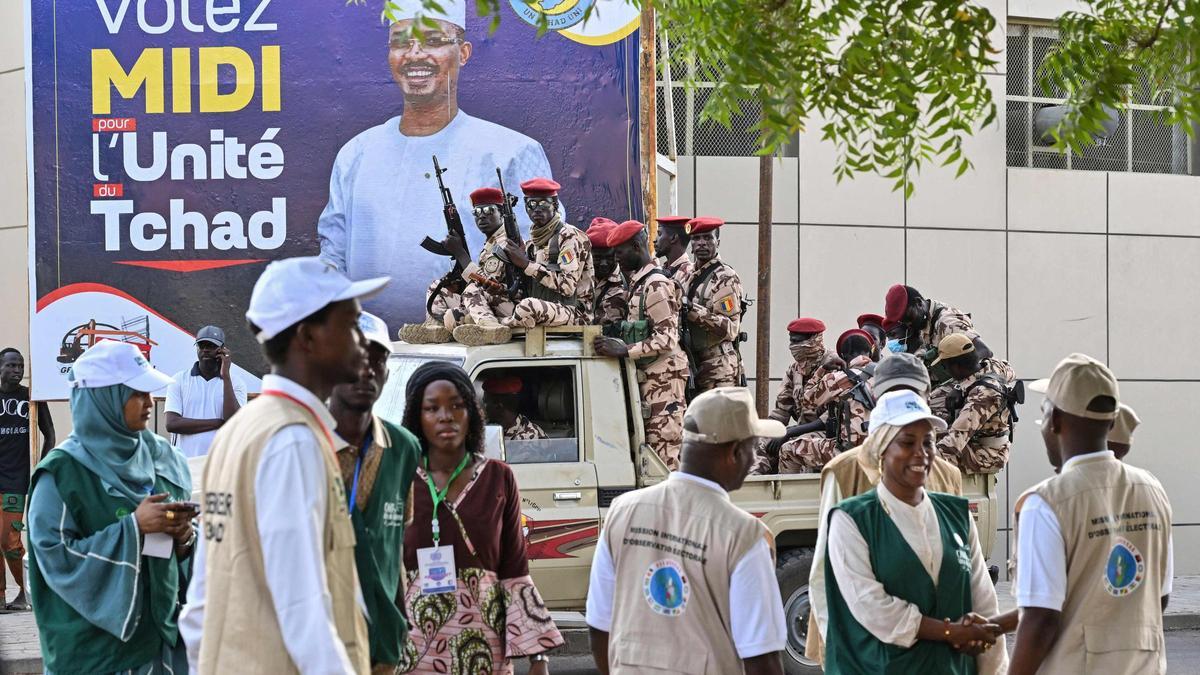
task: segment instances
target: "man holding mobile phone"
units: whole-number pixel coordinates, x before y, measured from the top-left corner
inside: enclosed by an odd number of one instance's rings
[[[190,369],[181,371],[174,375],[172,384],[168,386],[166,401],[166,428],[177,448],[188,458],[207,454],[216,432],[247,400],[245,386],[231,373],[232,363],[231,353],[225,344],[225,333],[218,326],[206,326],[198,331],[196,339],[197,360]]]

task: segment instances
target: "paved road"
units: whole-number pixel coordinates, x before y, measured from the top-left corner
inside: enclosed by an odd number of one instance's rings
[[[1169,673],[1200,673],[1200,631],[1190,630],[1188,631],[1171,631],[1166,633]],[[552,659],[550,669],[553,675],[591,675],[596,673],[590,656],[562,657]],[[517,664],[516,671],[518,675],[525,675],[528,668],[528,661]]]

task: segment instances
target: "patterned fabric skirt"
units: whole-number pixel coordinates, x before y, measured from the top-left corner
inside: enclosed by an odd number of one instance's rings
[[[511,658],[541,653],[565,644],[530,577],[502,580],[493,572],[477,568],[458,569],[456,592],[421,596],[415,573],[409,573],[405,601],[411,627],[398,673],[431,673],[455,675],[512,675]]]

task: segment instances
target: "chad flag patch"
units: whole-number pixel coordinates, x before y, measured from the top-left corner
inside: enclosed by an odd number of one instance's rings
[[[723,313],[729,315],[734,313],[736,305],[736,301],[734,295],[729,295],[719,301],[719,310]]]
[[[566,250],[561,252],[557,261],[559,266],[567,265],[571,263],[575,260],[575,256],[573,252],[574,251]]]

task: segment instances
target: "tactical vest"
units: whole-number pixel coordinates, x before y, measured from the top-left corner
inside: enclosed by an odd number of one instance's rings
[[[537,279],[532,279],[529,285],[527,297],[543,300],[574,309],[582,307],[578,298],[564,296],[547,287]],[[546,267],[550,272],[558,272],[560,268],[558,262],[561,246],[560,237],[562,226],[561,224],[551,236],[548,244],[549,252]],[[531,240],[526,251],[530,259],[535,259],[536,247]]]
[[[693,354],[699,354],[721,343],[725,340],[711,331],[705,325],[689,320],[685,317],[687,329],[688,346]],[[689,285],[685,306],[691,304],[697,292],[718,269],[725,266],[723,262],[707,266],[698,276],[694,277]]]

